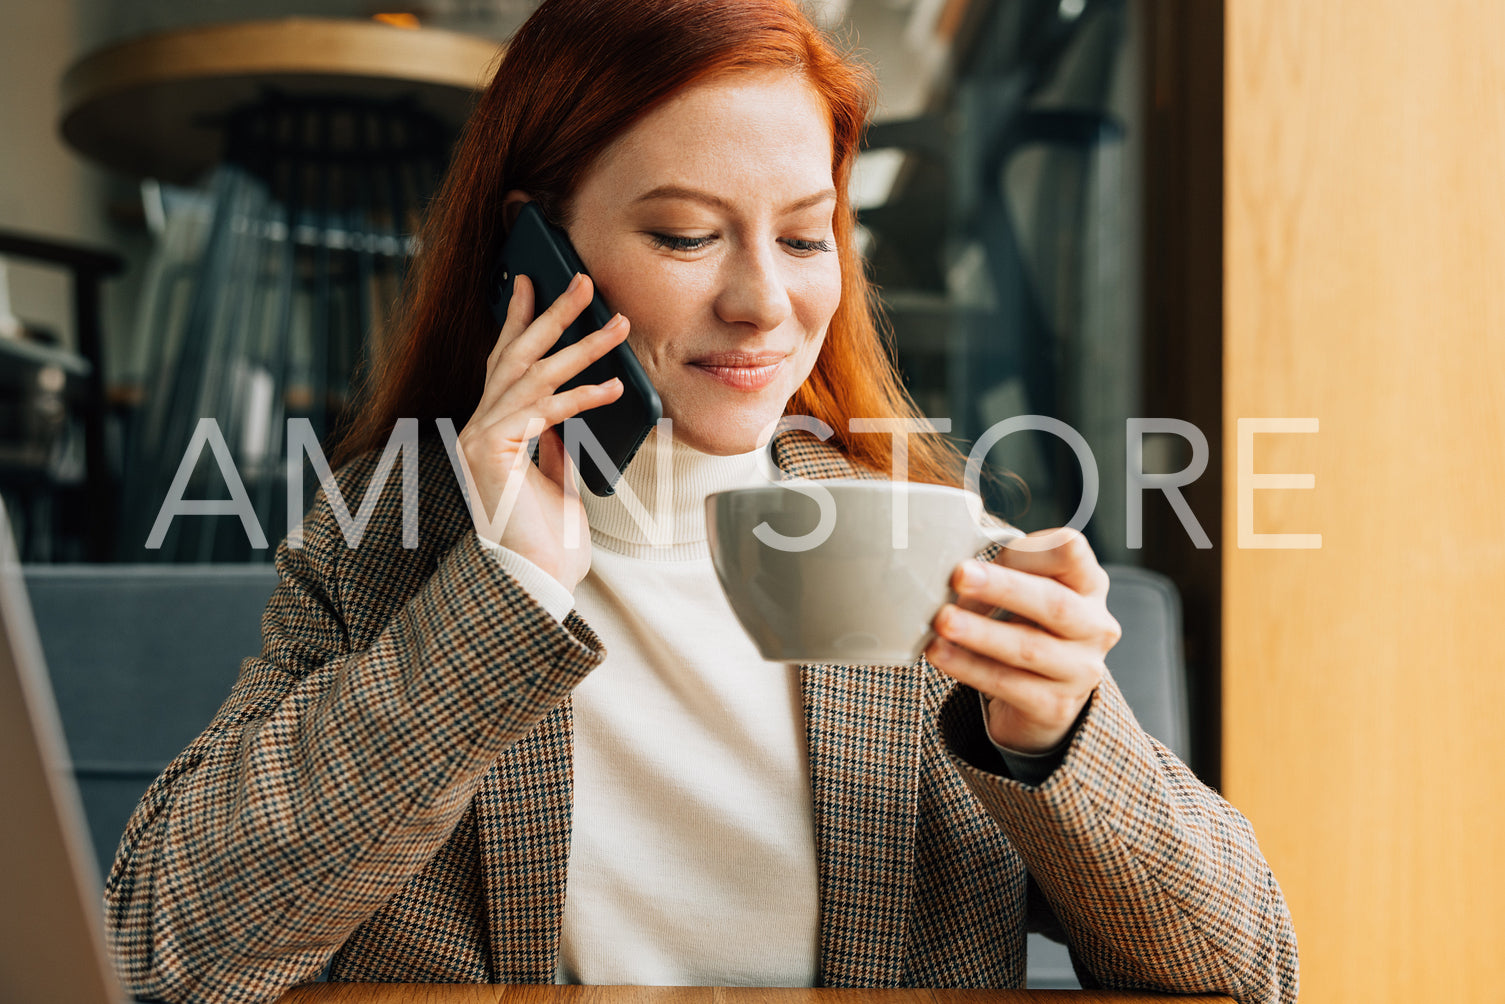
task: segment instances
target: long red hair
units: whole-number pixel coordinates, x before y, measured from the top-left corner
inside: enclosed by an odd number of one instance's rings
[[[918,410],[896,374],[875,321],[874,292],[855,247],[855,221],[846,190],[876,89],[870,71],[842,52],[789,0],[546,0],[512,37],[492,81],[477,101],[424,223],[392,343],[368,375],[369,398],[336,451],[340,461],[384,444],[398,417],[417,417],[424,428],[443,415],[462,425],[478,404],[484,383],[484,362],[497,337],[488,301],[489,268],[503,240],[503,195],[513,188],[528,192],[551,219],[567,223],[570,198],[599,155],[641,117],[680,90],[717,75],[752,69],[787,68],[804,74],[830,111],[833,128],[833,179],[839,195],[834,220],[843,292],[813,372],[787,405],[788,414],[817,417],[835,431],[830,440],[851,460],[886,475],[894,457],[890,435],[848,432],[849,417],[915,417]],[[910,440],[908,464],[911,480],[957,483],[961,458],[947,440],[930,434]]]

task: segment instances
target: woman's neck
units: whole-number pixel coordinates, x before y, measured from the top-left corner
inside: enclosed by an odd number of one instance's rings
[[[582,488],[582,499],[591,530],[593,545],[636,556],[666,560],[683,560],[707,555],[704,499],[712,493],[766,482],[762,450],[726,456],[705,454],[670,437],[661,440],[657,430],[651,432],[624,472],[613,495],[599,497]]]

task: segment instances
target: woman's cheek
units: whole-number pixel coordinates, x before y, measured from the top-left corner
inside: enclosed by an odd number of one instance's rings
[[[823,270],[809,296],[816,315],[811,319],[810,326],[824,334],[840,302],[842,290],[840,265],[834,253],[827,253],[831,263]]]

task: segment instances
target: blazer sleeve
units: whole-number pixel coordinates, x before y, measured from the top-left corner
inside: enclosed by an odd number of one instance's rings
[[[352,558],[322,493],[308,521],[303,549],[278,548],[279,581],[263,617],[262,652],[245,661],[231,694],[207,728],[151,785],[130,819],[105,889],[107,939],[128,992],[175,1001],[272,1000],[284,987],[315,978],[347,936],[425,866],[454,829],[495,757],[533,728],[603,657],[602,645],[576,615],[560,624],[465,533],[368,644],[352,645],[351,615],[388,584],[368,571],[348,572]],[[392,562],[417,560],[393,547]]]
[[[1076,959],[1103,988],[1228,994],[1243,1004],[1273,1004],[1297,998],[1297,959],[1295,935],[1284,899],[1247,820],[1140,727],[1110,675],[1094,694],[1062,763],[1037,787],[1010,780],[987,768],[999,761],[986,739],[974,690],[957,686],[942,709],[942,728],[956,766],[974,794],[1017,849],[1057,919]]]

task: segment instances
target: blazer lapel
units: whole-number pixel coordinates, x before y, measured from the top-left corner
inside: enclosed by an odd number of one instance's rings
[[[834,666],[802,666],[801,677],[814,814],[821,903],[820,941],[821,979],[824,986],[898,987],[901,983],[911,895],[918,794],[923,674],[915,667]],[[876,477],[851,465],[840,453],[806,433],[785,433],[773,442],[774,461],[781,470],[805,478]]]
[[[572,815],[572,704],[567,700],[550,712],[530,734],[499,756],[474,797],[490,937],[491,966],[498,984],[550,983],[554,982],[563,912]]]
[[[824,986],[896,987],[900,985],[910,903],[919,771],[921,675],[915,667],[804,666],[801,672],[814,811],[821,903],[820,938],[821,981]]]

